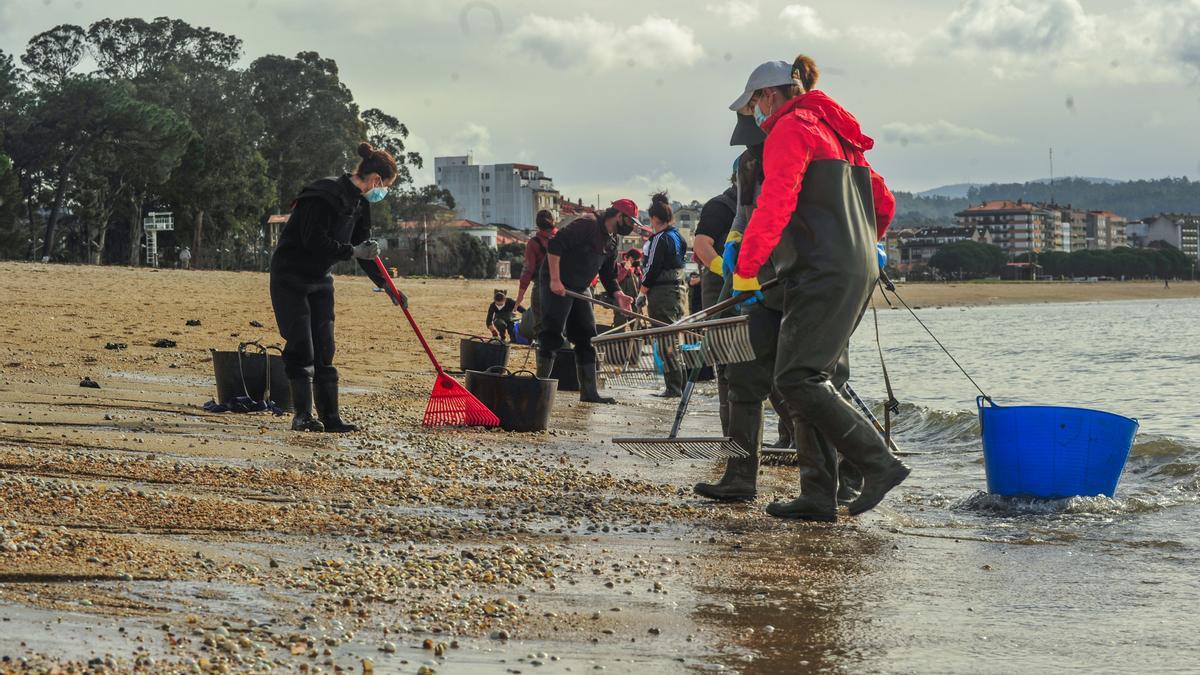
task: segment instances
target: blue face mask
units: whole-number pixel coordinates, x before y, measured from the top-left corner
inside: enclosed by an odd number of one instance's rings
[[[384,187],[376,187],[367,192],[365,197],[369,203],[377,203],[385,199],[388,193],[388,188]]]
[[[756,103],[754,107],[754,118],[757,125],[761,127],[765,122],[768,118],[768,115],[764,114]]]

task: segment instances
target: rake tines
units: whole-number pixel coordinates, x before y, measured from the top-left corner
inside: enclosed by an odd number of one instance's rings
[[[649,459],[664,460],[692,459],[713,460],[748,456],[748,453],[729,437],[695,437],[689,438],[678,437],[674,438],[614,438],[612,442],[633,455]]]
[[[423,426],[481,426],[494,427],[500,424],[498,417],[454,378],[444,373],[439,373],[428,401],[423,420]]]
[[[747,316],[734,317],[604,335],[594,338],[592,343],[601,357],[602,372],[613,379],[653,382],[665,371],[688,370],[753,360],[755,356],[749,335]]]

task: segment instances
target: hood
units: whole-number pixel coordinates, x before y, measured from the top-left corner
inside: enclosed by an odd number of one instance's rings
[[[870,150],[874,145],[873,139],[863,133],[858,121],[851,113],[822,91],[813,90],[788,101],[783,107],[773,113],[764,124],[764,129],[769,133],[776,123],[785,116],[792,115],[813,117],[826,123],[849,144],[860,151]]]

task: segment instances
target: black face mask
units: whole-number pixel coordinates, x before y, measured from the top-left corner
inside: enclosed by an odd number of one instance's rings
[[[622,236],[628,236],[634,231],[634,223],[627,217],[622,217],[617,226],[617,232]]]

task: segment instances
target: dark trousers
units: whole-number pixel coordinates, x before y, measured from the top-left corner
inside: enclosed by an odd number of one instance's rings
[[[685,285],[677,272],[676,280],[672,282],[664,282],[648,289],[647,297],[648,303],[648,314],[650,318],[667,323],[673,323],[684,316],[684,303],[686,299]],[[680,394],[686,378],[685,372],[681,369],[675,370],[669,369],[663,374],[667,393]],[[672,363],[678,363],[678,360],[672,359]]]
[[[332,275],[316,280],[307,280],[287,274],[273,272],[270,277],[270,295],[280,335],[285,341],[283,358],[289,379],[312,378],[318,381],[337,381],[337,372],[332,364],[335,351],[334,324],[334,296]]]
[[[565,340],[570,340],[573,345],[577,365],[595,364],[597,360],[596,351],[590,342],[597,334],[592,306],[589,302],[555,294],[549,290],[549,283],[540,283],[541,297],[541,330],[538,337],[538,345],[539,355],[546,359],[553,359],[559,349],[565,346]]]
[[[493,321],[493,326],[498,331],[500,340],[516,341],[516,331],[513,319],[511,315],[506,318],[498,318]]]

